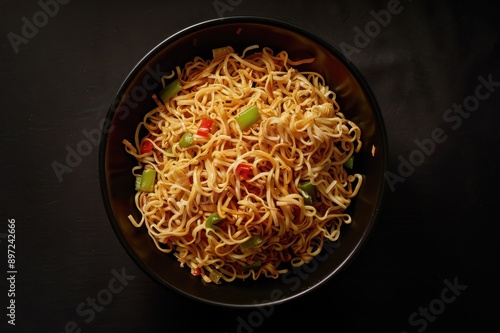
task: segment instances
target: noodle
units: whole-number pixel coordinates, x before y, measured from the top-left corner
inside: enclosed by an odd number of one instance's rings
[[[319,254],[325,242],[339,239],[341,226],[351,222],[351,218],[345,211],[357,194],[362,182],[362,175],[348,173],[343,164],[361,149],[361,132],[359,127],[342,114],[335,95],[318,72],[300,72],[296,66],[313,62],[314,58],[292,61],[284,50],[276,54],[268,47],[260,48],[256,45],[246,48],[240,57],[230,46],[222,55],[209,60],[196,57],[164,78],[163,84],[175,76],[182,87],[181,91],[165,102],[153,95],[158,106],[147,113],[137,127],[133,144],[127,140],[123,140],[126,151],[138,161],[132,172],[139,180],[144,169],[157,171],[153,191],[137,191],[134,202],[141,214],[140,222],[129,216],[135,228],[145,226],[159,251],[174,254],[182,267],[187,266],[193,275],[201,276],[204,281],[218,283],[258,277],[277,278],[291,267],[306,264]],[[258,107],[259,119],[247,129],[242,130],[235,116],[252,106]],[[197,134],[201,121],[209,118],[213,123],[207,136]],[[307,204],[308,195],[302,187],[304,182],[309,182],[318,198]],[[185,132],[192,134],[195,141],[184,147],[180,142]],[[153,144],[151,151],[141,153],[141,146],[146,140]],[[219,219],[211,225],[206,222],[214,212]]]

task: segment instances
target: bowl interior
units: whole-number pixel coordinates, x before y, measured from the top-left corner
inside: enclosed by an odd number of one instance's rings
[[[119,90],[108,112],[106,125],[103,131],[99,162],[103,199],[111,223],[118,238],[135,263],[157,282],[195,299],[209,303],[227,306],[248,307],[266,304],[276,304],[299,296],[323,284],[347,264],[365,241],[376,220],[383,195],[387,145],[383,120],[375,98],[362,76],[336,49],[302,29],[283,22],[255,17],[233,17],[203,22],[185,29],[166,39],[144,57],[130,73]],[[139,214],[134,203],[134,180],[131,170],[135,160],[125,152],[122,140],[126,138],[132,141],[136,127],[146,112],[156,107],[151,95],[161,89],[160,77],[198,56],[210,58],[212,49],[229,45],[239,52],[251,45],[268,46],[276,52],[286,50],[292,59],[315,57],[314,63],[300,66],[300,70],[313,70],[322,74],[331,88],[336,92],[342,112],[359,125],[362,131],[362,149],[356,158],[355,171],[364,175],[364,183],[358,195],[348,209],[353,219],[352,224],[343,226],[339,240],[335,243],[327,245],[321,255],[300,270],[307,273],[307,279],[298,271],[292,271],[278,279],[261,279],[257,281],[243,281],[218,285],[203,283],[199,277],[192,276],[187,268],[181,268],[174,257],[158,251],[144,228],[136,229],[127,218],[130,213],[139,220]],[[377,150],[372,154],[373,145]]]

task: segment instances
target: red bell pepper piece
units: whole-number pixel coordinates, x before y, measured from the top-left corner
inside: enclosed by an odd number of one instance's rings
[[[140,153],[143,154],[151,152],[153,148],[153,146],[152,142],[148,140],[144,140],[141,145],[140,149]]]
[[[245,164],[239,164],[236,169],[236,173],[240,181],[250,179],[253,175],[253,170],[251,165]]]
[[[207,137],[209,135],[211,128],[213,124],[213,120],[211,119],[203,119],[202,118],[201,123],[197,131],[197,134],[201,136]]]

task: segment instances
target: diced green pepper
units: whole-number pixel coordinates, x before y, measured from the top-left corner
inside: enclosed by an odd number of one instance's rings
[[[153,191],[156,177],[156,171],[153,169],[144,169],[142,175],[136,178],[135,188],[138,191],[150,192]]]
[[[243,250],[247,250],[259,244],[263,241],[260,235],[253,235],[250,239],[244,242],[240,245]]]
[[[188,132],[187,132],[185,133],[184,133],[179,142],[179,144],[182,148],[186,148],[190,146],[194,143],[194,137],[192,133]]]
[[[354,156],[352,156],[344,163],[344,167],[351,169],[353,168],[354,158]]]
[[[317,199],[316,190],[314,186],[311,182],[307,181],[300,184],[300,189],[304,198],[304,203],[307,205],[312,205],[315,201],[316,203]]]
[[[304,198],[304,201],[305,205],[312,205],[313,201],[311,197],[308,193],[304,192],[302,194]]]
[[[255,105],[253,105],[236,116],[236,119],[242,131],[247,129],[261,119],[261,118],[258,107]]]
[[[216,212],[211,214],[208,217],[205,222],[205,227],[208,228],[213,228],[213,225],[218,223],[223,220],[225,219],[221,217]]]
[[[159,94],[164,103],[166,103],[166,102],[180,91],[182,90],[182,86],[177,78],[175,80],[171,82],[161,90]]]

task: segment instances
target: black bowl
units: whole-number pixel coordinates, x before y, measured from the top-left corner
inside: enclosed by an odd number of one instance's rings
[[[212,304],[235,307],[251,307],[281,303],[298,297],[322,285],[347,265],[364,244],[376,221],[383,198],[387,150],[386,132],[380,110],[368,84],[355,67],[336,49],[321,39],[298,27],[280,21],[256,17],[232,17],[205,21],[182,30],[163,41],[146,55],[132,70],[120,88],[110,107],[103,130],[100,151],[99,170],[104,203],[112,226],[121,243],[135,263],[154,281],[194,299]],[[219,284],[206,284],[198,277],[191,276],[189,268],[181,268],[174,256],[159,252],[144,228],[135,228],[126,217],[131,214],[139,219],[139,213],[134,204],[134,178],[131,172],[134,162],[133,157],[126,153],[122,142],[124,138],[131,139],[145,112],[156,106],[150,95],[161,90],[160,76],[198,56],[209,59],[213,48],[231,45],[237,52],[253,44],[270,47],[277,52],[285,49],[292,59],[315,57],[315,61],[300,68],[316,71],[323,75],[331,89],[335,91],[341,108],[346,117],[357,123],[362,131],[362,150],[356,157],[355,171],[364,175],[364,182],[360,191],[349,207],[353,223],[343,226],[339,240],[326,246],[321,254],[299,271],[292,271],[278,279],[268,279],[250,280]]]

